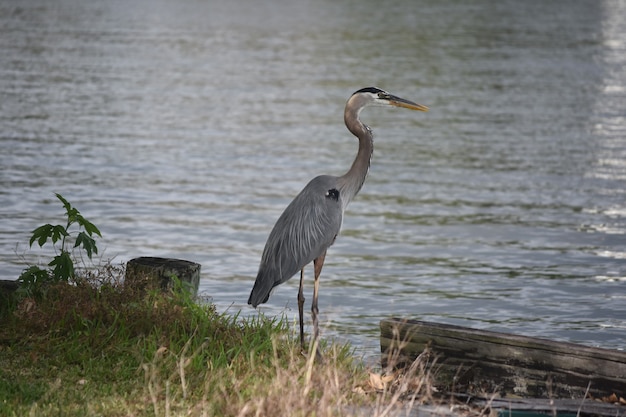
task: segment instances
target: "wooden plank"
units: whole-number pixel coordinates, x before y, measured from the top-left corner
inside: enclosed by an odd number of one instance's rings
[[[507,411],[511,410],[520,411],[532,411],[538,414],[544,414],[553,415],[557,413],[562,414],[578,415],[578,414],[599,416],[620,417],[626,416],[626,407],[622,407],[618,405],[586,399],[499,399],[476,398],[471,400],[471,404],[480,408],[485,409]]]
[[[381,348],[384,364],[388,365],[389,352],[398,351],[405,360],[412,361],[428,347],[437,358],[436,364],[439,380],[450,392],[464,389],[468,392],[488,392],[525,397],[548,398],[583,398],[587,390],[590,395],[598,398],[612,394],[626,398],[626,352],[585,346],[576,344],[468,328],[458,326],[395,318],[381,320]]]

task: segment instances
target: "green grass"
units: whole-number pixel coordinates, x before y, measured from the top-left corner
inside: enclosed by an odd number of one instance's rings
[[[326,416],[349,415],[386,416],[399,405],[411,387],[421,387],[423,378],[399,377],[368,372],[352,354],[350,346],[321,342],[322,360],[316,360],[316,345],[301,353],[301,349],[285,318],[267,318],[261,315],[246,319],[217,312],[214,305],[196,302],[179,283],[169,292],[142,290],[122,285],[123,269],[107,265],[91,270],[76,271],[72,248],[84,251],[88,259],[97,251],[95,239],[101,232],[63,197],[57,194],[65,209],[66,224],[45,224],[33,230],[29,244],[52,245],[57,254],[48,265],[52,270],[30,265],[20,276],[21,287],[12,295],[0,292],[0,417],[27,416],[165,416]]]
[[[217,312],[213,305],[198,303],[180,289],[166,294],[157,291],[141,293],[124,287],[114,279],[90,278],[71,284],[61,282],[48,286],[42,299],[24,298],[0,310],[0,416],[204,416],[223,415],[248,416],[311,415],[324,416],[349,414],[346,410],[374,407],[381,399],[367,388],[368,373],[347,345],[325,344],[322,348],[324,360],[320,363],[313,360],[314,356],[302,352],[284,317],[271,319],[261,316],[245,319]]]

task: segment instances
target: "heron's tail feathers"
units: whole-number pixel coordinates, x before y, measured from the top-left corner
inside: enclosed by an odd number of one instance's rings
[[[269,298],[271,291],[274,287],[273,282],[270,278],[261,272],[259,272],[252,290],[247,303],[251,305],[255,308],[260,304],[267,302]]]

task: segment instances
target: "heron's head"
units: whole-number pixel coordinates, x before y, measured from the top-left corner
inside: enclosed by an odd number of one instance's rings
[[[429,111],[428,107],[393,95],[385,91],[375,87],[369,87],[358,90],[354,93],[349,100],[348,103],[359,110],[369,105],[376,106],[391,106],[407,108],[412,110],[425,111]]]

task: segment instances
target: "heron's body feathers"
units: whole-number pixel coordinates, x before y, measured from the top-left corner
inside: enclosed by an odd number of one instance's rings
[[[309,182],[284,211],[276,223],[270,234],[264,249],[256,280],[248,301],[254,307],[267,301],[273,288],[291,278],[305,266],[321,255],[334,241],[341,228],[342,220],[342,196],[337,184],[339,178],[325,175],[314,178]]]

